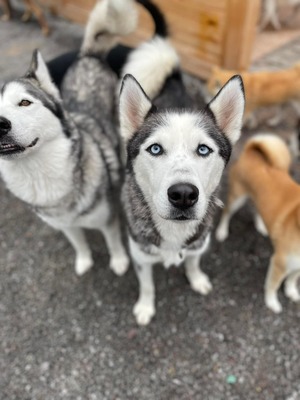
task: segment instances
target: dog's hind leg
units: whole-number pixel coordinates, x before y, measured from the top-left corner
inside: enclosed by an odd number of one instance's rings
[[[120,276],[124,274],[128,270],[129,264],[129,259],[121,238],[121,230],[119,221],[116,217],[111,223],[109,223],[101,230],[104,236],[109,250],[110,256],[110,267],[115,273],[115,274]]]
[[[281,256],[275,254],[271,258],[266,279],[265,284],[265,302],[266,306],[274,312],[279,314],[282,310],[282,307],[278,299],[277,292],[281,284],[287,275],[287,271],[284,260]]]
[[[242,186],[238,183],[233,180],[232,181],[229,187],[228,201],[224,209],[218,226],[216,230],[216,239],[219,241],[224,241],[228,237],[229,229],[229,225],[231,217],[244,205],[247,199],[247,196]]]
[[[300,294],[299,290],[297,286],[297,282],[300,277],[300,271],[296,271],[292,273],[291,273],[286,280],[285,285],[284,291],[286,296],[293,301],[297,302],[300,301]]]
[[[193,290],[200,293],[204,295],[208,294],[212,289],[212,285],[207,275],[201,270],[200,266],[200,262],[202,254],[206,251],[209,245],[210,241],[210,236],[208,236],[202,248],[196,253],[188,254],[185,260],[185,270],[187,278]]]
[[[81,228],[73,227],[63,229],[64,233],[74,248],[76,252],[76,256],[75,269],[77,276],[81,276],[91,268],[93,264],[92,254],[85,237],[83,230]]]
[[[134,266],[135,270],[139,283],[139,296],[138,300],[134,306],[133,310],[133,314],[135,315],[137,323],[140,325],[148,325],[155,313],[155,289],[153,280],[152,265],[153,264],[147,263],[138,264],[134,261]]]

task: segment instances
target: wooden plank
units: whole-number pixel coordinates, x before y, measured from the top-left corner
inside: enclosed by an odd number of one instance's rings
[[[223,49],[222,67],[228,69],[235,69],[242,70],[247,69],[250,63],[252,50],[256,34],[256,27],[260,11],[260,0],[243,1],[239,0],[227,0],[227,4],[226,25]]]

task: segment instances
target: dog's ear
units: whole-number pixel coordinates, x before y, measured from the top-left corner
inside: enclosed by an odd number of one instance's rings
[[[142,125],[149,111],[152,107],[152,103],[148,97],[145,93],[140,85],[132,75],[128,74],[124,77],[121,88],[119,107],[120,125],[121,135],[126,143]]]
[[[31,64],[29,69],[26,75],[27,78],[32,78],[36,80],[39,84],[41,88],[54,97],[58,100],[60,100],[60,95],[58,90],[54,83],[53,83],[49,72],[45,62],[41,54],[37,49],[33,53]]]
[[[234,144],[239,139],[241,132],[245,101],[244,88],[242,79],[239,75],[235,75],[226,83],[208,105],[216,120],[216,123],[232,144]]]

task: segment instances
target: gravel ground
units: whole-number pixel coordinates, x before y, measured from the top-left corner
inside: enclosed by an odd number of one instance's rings
[[[123,278],[116,277],[108,268],[108,254],[100,233],[88,232],[95,259],[95,267],[81,279],[76,277],[73,269],[74,253],[64,237],[43,223],[5,189],[0,182],[1,209],[0,220],[0,400],[106,400],[224,400],[300,400],[300,353],[299,330],[300,305],[291,303],[280,292],[280,299],[284,308],[282,315],[275,315],[266,309],[263,300],[263,286],[271,250],[270,242],[255,232],[249,207],[244,208],[232,222],[230,238],[222,246],[213,241],[210,250],[203,260],[203,268],[210,276],[215,290],[206,297],[199,296],[190,289],[182,269],[156,270],[157,314],[150,326],[138,329],[132,314],[132,307],[138,295],[138,285],[132,268]],[[16,19],[10,23],[0,22],[0,82],[25,72],[34,48],[39,47],[47,60],[78,45],[83,31],[77,25],[58,20],[49,19],[54,33],[46,40],[35,23],[23,24]]]

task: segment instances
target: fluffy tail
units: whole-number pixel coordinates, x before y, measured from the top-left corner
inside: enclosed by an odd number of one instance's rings
[[[86,27],[83,41],[81,49],[81,55],[97,54],[109,51],[115,44],[120,35],[126,35],[132,32],[136,28],[137,22],[137,11],[134,0],[102,0],[97,2],[89,17]]]
[[[128,74],[132,74],[141,85],[151,100],[158,94],[168,76],[179,67],[179,58],[175,50],[165,39],[158,36],[156,36],[150,41],[144,43],[131,52],[125,65],[122,71],[122,77]]]
[[[288,171],[290,167],[291,161],[291,156],[287,146],[285,142],[279,137],[275,135],[269,134],[264,135],[257,135],[251,138],[247,143],[245,147],[245,151],[254,151],[260,154],[266,162],[270,164],[273,167],[284,171]]]

